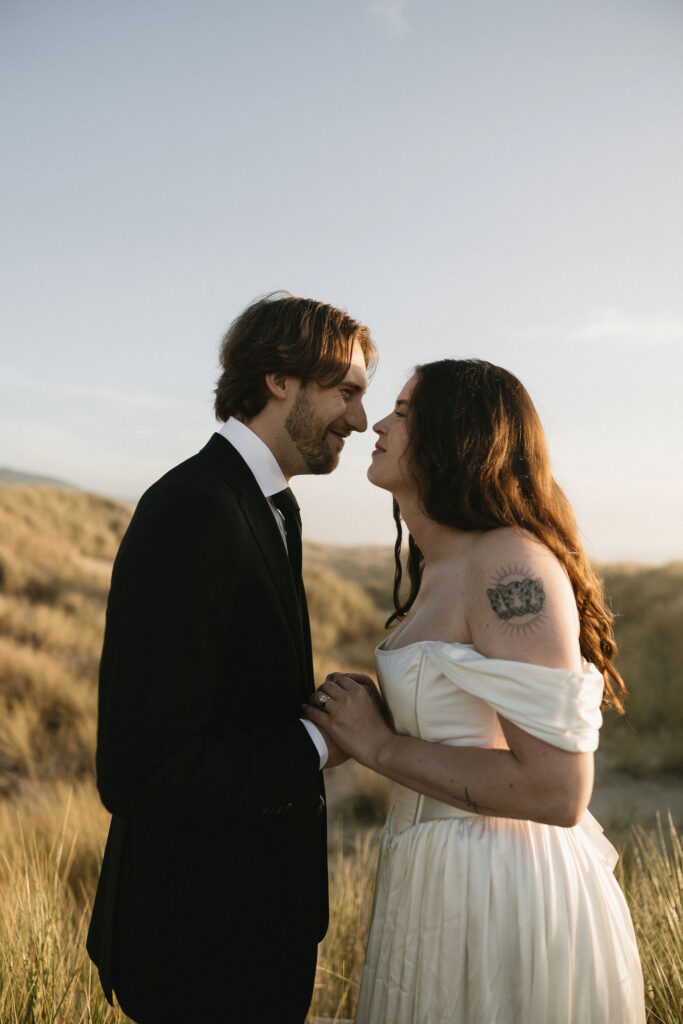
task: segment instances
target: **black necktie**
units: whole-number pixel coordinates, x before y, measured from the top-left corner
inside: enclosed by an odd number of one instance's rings
[[[284,518],[288,554],[297,593],[301,582],[302,566],[301,521],[298,504],[291,488],[287,488],[273,495],[271,500],[282,514]]]

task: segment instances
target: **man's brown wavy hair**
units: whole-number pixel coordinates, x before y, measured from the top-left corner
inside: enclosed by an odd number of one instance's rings
[[[523,384],[509,372],[484,360],[443,360],[416,366],[417,380],[410,398],[408,463],[418,483],[422,509],[431,520],[465,531],[486,531],[502,527],[520,528],[534,535],[556,555],[571,580],[579,614],[581,655],[602,673],[605,684],[603,707],[612,706],[622,713],[626,687],[613,662],[617,652],[613,634],[613,616],[606,604],[603,583],[591,566],[581,544],[571,505],[552,476],[545,434],[534,406]],[[395,611],[386,625],[404,616],[412,605],[420,587],[422,555],[414,541],[409,537],[408,570],[411,591],[403,602],[400,598],[402,572],[401,553],[402,528],[398,504],[393,502],[396,525],[394,600]]]
[[[221,342],[220,351],[221,374],[215,390],[215,411],[217,419],[224,421],[233,415],[247,422],[260,413],[268,401],[269,393],[265,380],[266,373],[280,373],[300,379],[304,384],[312,380],[324,387],[331,387],[340,383],[349,370],[354,342],[359,342],[369,371],[373,369],[376,362],[376,350],[368,328],[350,317],[344,310],[310,299],[299,298],[283,292],[274,292],[253,303],[234,320]]]

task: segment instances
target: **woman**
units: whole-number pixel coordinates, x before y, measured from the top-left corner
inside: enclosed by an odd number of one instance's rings
[[[394,630],[377,650],[378,677],[390,716],[385,714],[364,677],[332,673],[314,697],[307,713],[352,757],[396,782],[394,801],[383,836],[372,922],[355,1024],[634,1024],[645,1021],[642,976],[634,934],[625,901],[611,871],[617,856],[588,812],[602,707],[621,709],[626,689],[613,663],[616,650],[600,584],[581,547],[571,509],[552,477],[543,430],[527,392],[511,374],[486,362],[446,360],[418,367],[398,397],[394,411],[374,426],[378,438],[368,475],[372,483],[393,492],[397,528]],[[400,602],[401,518],[409,529],[410,594]]]

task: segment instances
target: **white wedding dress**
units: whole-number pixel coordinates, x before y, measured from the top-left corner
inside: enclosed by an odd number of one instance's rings
[[[398,786],[382,839],[373,913],[355,1024],[643,1024],[645,1017],[642,974],[633,928],[625,900],[612,872],[617,855],[590,814],[572,829],[545,825],[530,821],[482,816],[456,809]],[[592,665],[581,673],[486,658],[469,645],[426,640],[389,650],[377,649],[378,678],[398,732],[446,744],[496,748],[507,747],[497,713],[534,736],[567,751],[592,751],[597,747],[603,679]]]

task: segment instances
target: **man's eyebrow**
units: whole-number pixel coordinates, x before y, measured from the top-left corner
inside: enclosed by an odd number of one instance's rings
[[[365,387],[357,383],[351,382],[353,381],[343,380],[340,386],[351,391],[356,392],[363,392],[367,389]]]

